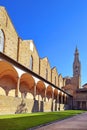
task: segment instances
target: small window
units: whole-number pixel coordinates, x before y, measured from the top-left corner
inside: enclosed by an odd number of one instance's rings
[[[29,69],[32,70],[33,70],[33,57],[31,55],[30,60],[30,64]]]
[[[46,81],[48,78],[48,70],[46,68]]]
[[[56,84],[56,75],[55,77],[55,86]]]
[[[4,46],[4,34],[2,30],[0,28],[0,52],[3,52]]]
[[[34,49],[33,45],[33,44],[34,43],[30,42],[30,50],[33,51],[33,47]]]

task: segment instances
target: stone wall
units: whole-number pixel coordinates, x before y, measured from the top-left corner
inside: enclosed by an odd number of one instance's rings
[[[17,52],[18,40],[18,36],[10,19],[4,7],[0,7],[0,30],[1,28],[4,33],[5,42],[4,43],[4,53],[10,57],[16,60],[17,60]]]
[[[51,101],[46,102],[30,99],[26,99],[22,100],[22,98],[14,97],[10,96],[6,96],[0,95],[0,115],[3,114],[11,114],[24,113],[39,112],[43,112],[56,111],[54,110],[58,111],[59,105],[55,104],[54,102],[53,105]],[[60,110],[64,110],[64,104],[60,104]],[[57,107],[55,106],[57,105]]]
[[[41,76],[46,79],[46,73],[47,75],[47,80],[51,82],[51,68],[47,57],[44,57],[46,58],[40,59],[40,76]],[[47,69],[47,73],[46,71]]]
[[[51,76],[52,81],[51,82],[57,86],[58,86],[58,73],[55,67],[52,69],[51,70],[51,74],[52,78]]]
[[[28,69],[30,65],[30,59],[31,55],[33,59],[33,70],[32,71],[38,74],[39,74],[39,56],[36,49],[32,40],[26,40],[22,41],[20,38],[19,47],[19,53],[18,62],[27,67]]]
[[[78,76],[76,77],[72,77],[71,80],[71,84],[75,87],[73,89],[75,90],[79,88],[79,77]]]
[[[58,84],[59,87],[62,88],[64,86],[63,79],[62,75],[60,74],[58,78],[59,79]]]

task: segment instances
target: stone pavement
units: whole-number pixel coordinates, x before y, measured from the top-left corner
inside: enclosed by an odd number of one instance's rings
[[[54,123],[41,127],[40,127],[34,130],[87,130],[87,112],[85,113],[71,117],[72,118],[65,119],[61,121],[58,121]]]

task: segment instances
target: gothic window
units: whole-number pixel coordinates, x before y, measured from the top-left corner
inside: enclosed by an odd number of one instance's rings
[[[46,68],[46,79],[48,79],[48,70]]]
[[[56,75],[55,77],[55,86],[56,84]]]
[[[3,52],[4,44],[4,34],[2,30],[0,28],[0,52]]]
[[[33,57],[31,55],[30,59],[30,63],[29,68],[31,70],[33,70]]]

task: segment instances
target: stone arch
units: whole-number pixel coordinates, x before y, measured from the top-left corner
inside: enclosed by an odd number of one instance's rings
[[[42,99],[43,98],[45,97],[45,93],[46,87],[43,81],[38,81],[36,87],[36,93],[37,95],[41,95]]]
[[[54,110],[57,111],[58,110],[57,106],[58,100],[58,91],[55,87],[54,92],[54,102],[55,100],[54,105]]]
[[[59,104],[62,104],[62,99],[61,101],[62,97],[62,92],[59,92]]]
[[[58,92],[58,90],[56,89],[54,89],[54,99],[57,100]]]
[[[13,95],[16,96],[17,85],[18,79],[18,74],[14,67],[9,63],[5,61],[0,61],[0,87],[4,89],[5,93],[8,97],[8,94],[9,96],[11,95],[12,97]],[[14,92],[11,92],[9,91],[11,91],[14,90]],[[9,94],[9,92],[10,92],[10,94],[10,95]]]
[[[62,98],[63,96],[63,104],[65,104],[65,94],[63,94]]]
[[[34,96],[34,86],[35,86],[35,81],[31,74],[26,73],[22,74],[22,76],[20,77],[20,85],[19,85],[19,89],[21,93],[23,98],[30,97],[32,96],[33,99],[33,96]],[[28,96],[26,95],[29,94]],[[30,96],[30,95],[32,95]]]
[[[48,86],[46,90],[46,96],[48,99],[52,98],[53,90],[51,86]]]

